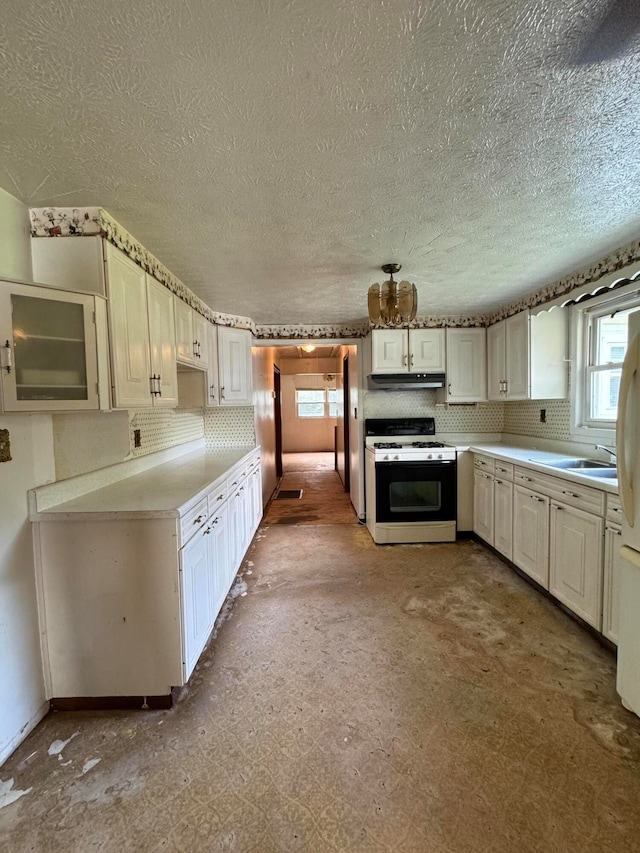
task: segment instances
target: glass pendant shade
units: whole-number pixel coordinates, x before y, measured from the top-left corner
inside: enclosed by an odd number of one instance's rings
[[[371,285],[368,292],[368,310],[371,323],[392,326],[398,326],[406,324],[414,320],[417,312],[417,293],[415,285],[407,281],[396,282],[391,276],[389,280]]]

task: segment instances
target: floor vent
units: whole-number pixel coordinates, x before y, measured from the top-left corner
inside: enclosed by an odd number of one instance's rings
[[[282,490],[276,495],[275,500],[286,499],[299,499],[302,497],[303,491],[302,489],[293,489],[291,490]]]

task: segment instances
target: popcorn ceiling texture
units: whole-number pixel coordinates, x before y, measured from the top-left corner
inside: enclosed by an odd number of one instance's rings
[[[131,455],[135,457],[143,456],[154,452],[199,439],[204,436],[204,422],[202,410],[187,411],[168,409],[144,409],[129,411],[129,435]],[[141,448],[134,448],[133,430],[141,429]]]
[[[255,444],[254,407],[222,407],[204,410],[204,432],[207,450],[212,450],[233,447],[241,447]]]
[[[640,110],[639,54],[614,43],[608,63],[580,61],[581,47],[603,19],[603,0],[533,3],[529,0],[449,0],[346,3],[341,0],[272,0],[260,3],[205,2],[79,4],[70,0],[36,4],[5,0],[2,7],[0,185],[35,206],[101,204],[215,312],[249,315],[257,324],[356,324],[366,317],[366,288],[381,277],[380,263],[402,262],[402,276],[417,283],[421,312],[432,315],[487,315],[637,239],[637,203],[632,188],[640,177],[640,160],[630,123]]]

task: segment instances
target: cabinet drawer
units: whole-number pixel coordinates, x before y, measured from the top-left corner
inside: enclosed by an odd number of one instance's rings
[[[496,478],[506,481],[512,482],[514,477],[514,468],[513,464],[504,462],[496,459],[494,469]]]
[[[208,516],[208,501],[206,496],[199,501],[182,516],[180,520],[181,538],[181,545],[185,544],[206,520]]]
[[[213,515],[226,500],[228,495],[227,481],[224,481],[208,494],[208,514]]]
[[[529,469],[514,467],[514,481],[523,485],[532,490],[557,500],[559,502],[596,515],[604,516],[604,493],[600,490],[571,481],[545,475]]]
[[[609,493],[606,496],[606,519],[617,524],[621,524],[624,516],[619,496]]]
[[[474,467],[487,473],[494,473],[494,459],[486,456],[482,456],[474,453]]]

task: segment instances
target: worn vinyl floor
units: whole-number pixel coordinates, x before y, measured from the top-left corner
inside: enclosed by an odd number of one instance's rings
[[[640,850],[640,720],[620,707],[614,690],[614,657],[480,545],[469,542],[438,545],[375,546],[363,526],[339,524],[311,526],[264,525],[245,562],[247,596],[237,598],[232,614],[202,657],[185,700],[169,712],[59,713],[48,717],[0,770],[0,850],[9,852],[239,851],[261,853],[299,851],[416,851],[420,853],[565,853]]]
[[[357,517],[349,496],[345,491],[338,474],[332,467],[328,469],[325,460],[315,460],[308,458],[320,456],[320,454],[295,454],[306,458],[302,463],[289,461],[280,485],[281,490],[302,489],[302,497],[298,499],[285,499],[272,501],[267,508],[265,523],[272,524],[305,525],[328,524],[357,524]]]

